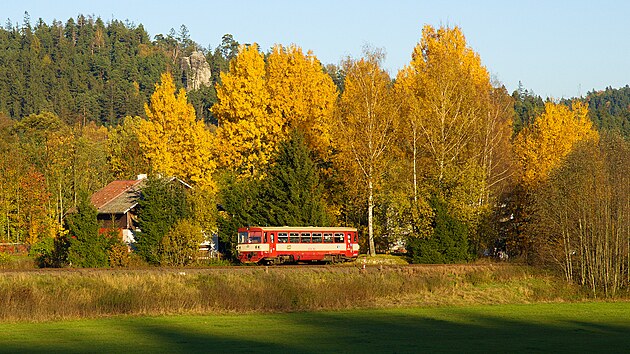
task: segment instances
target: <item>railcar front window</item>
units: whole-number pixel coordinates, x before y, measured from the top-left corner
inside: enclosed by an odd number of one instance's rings
[[[257,243],[261,243],[262,239],[262,237],[259,233],[253,234],[255,233],[241,232],[238,235],[238,243],[240,244],[244,244],[251,243],[249,244]]]
[[[248,233],[246,232],[241,232],[239,233],[238,234],[238,243],[242,243],[241,244],[249,242],[248,241]]]

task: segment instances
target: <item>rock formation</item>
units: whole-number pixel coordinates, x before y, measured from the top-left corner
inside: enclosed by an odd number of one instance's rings
[[[181,64],[186,76],[186,90],[189,91],[196,90],[204,86],[211,86],[211,69],[202,51],[197,51],[192,53],[189,57],[183,57],[181,60]]]

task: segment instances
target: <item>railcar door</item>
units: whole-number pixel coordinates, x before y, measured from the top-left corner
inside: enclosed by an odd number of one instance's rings
[[[352,242],[353,238],[352,233],[348,232],[347,234],[346,232],[346,243],[345,241],[346,247],[346,253],[347,255],[351,255],[352,253]]]
[[[268,232],[267,235],[268,240],[269,244],[269,257],[275,257],[276,255],[275,251],[276,247],[276,239],[275,232]]]

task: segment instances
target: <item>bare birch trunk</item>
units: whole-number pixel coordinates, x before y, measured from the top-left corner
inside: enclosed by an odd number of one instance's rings
[[[370,256],[374,257],[376,255],[375,248],[373,229],[373,210],[374,206],[373,195],[373,184],[371,178],[368,182],[368,226],[369,248]]]
[[[414,201],[416,204],[418,200],[417,191],[417,132],[415,127],[414,125],[413,132],[413,183],[414,197]]]

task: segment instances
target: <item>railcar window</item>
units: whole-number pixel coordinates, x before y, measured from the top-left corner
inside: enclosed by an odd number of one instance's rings
[[[300,242],[299,237],[299,233],[295,232],[291,232],[290,235],[289,242],[292,243],[298,243]]]
[[[343,243],[344,241],[344,234],[342,233],[335,233],[334,236],[334,242],[337,243]]]
[[[309,233],[301,233],[300,240],[301,243],[311,243],[311,234]]]
[[[312,238],[312,243],[321,243],[322,241],[322,234],[320,233],[313,233]]]
[[[333,241],[333,234],[327,233],[325,233],[324,236],[324,242],[327,243],[332,243]]]
[[[278,242],[281,243],[287,243],[288,241],[288,234],[286,233],[278,233]]]
[[[247,243],[248,237],[248,233],[246,232],[240,232],[238,235],[238,243]]]

